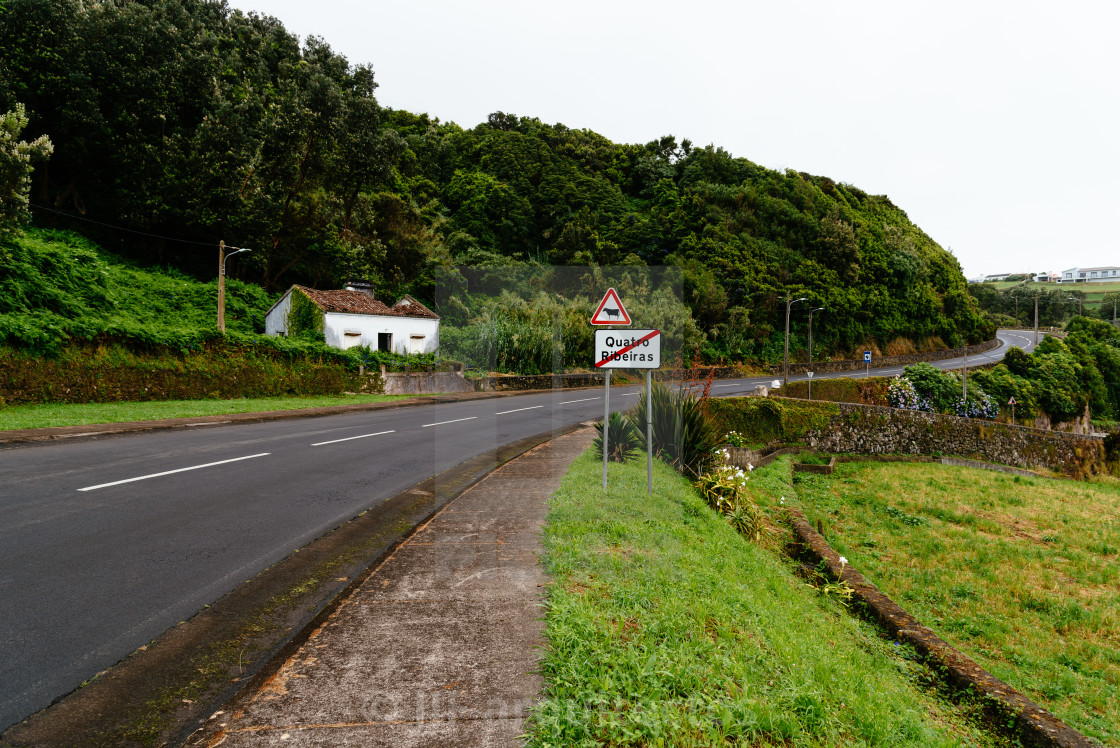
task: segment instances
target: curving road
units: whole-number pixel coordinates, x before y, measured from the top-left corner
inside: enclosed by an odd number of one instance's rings
[[[245,425],[213,426],[0,449],[0,656],[0,731],[36,712],[277,561],[367,509],[430,476],[503,444],[603,416],[602,391],[572,390]],[[1000,359],[1010,345],[1032,349],[1032,333],[1000,330],[1000,348],[968,359],[970,367]],[[770,377],[717,381],[712,395],[731,396],[750,392]],[[629,408],[641,389],[635,386],[611,388],[612,411]],[[897,375],[901,368],[871,369],[873,375]],[[935,363],[942,368],[959,368],[960,358]],[[819,378],[861,375],[841,372]]]

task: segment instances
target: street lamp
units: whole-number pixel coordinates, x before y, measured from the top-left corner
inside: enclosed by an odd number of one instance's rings
[[[1068,300],[1072,302],[1074,301],[1079,303],[1079,313],[1078,311],[1079,316],[1083,316],[1083,297],[1068,297]]]
[[[226,246],[224,240],[219,242],[219,265],[218,288],[218,311],[217,322],[218,330],[223,333],[225,332],[225,315],[224,311],[225,301],[225,287],[226,261],[234,255],[244,252],[251,252],[251,249],[246,248],[228,247],[236,251],[226,254]]]
[[[809,313],[808,340],[808,363],[812,365],[812,321],[814,312],[823,310],[826,308],[822,306],[817,308],[810,308]]]
[[[790,311],[793,304],[807,300],[806,296],[790,301],[788,289],[786,299],[785,335],[784,354],[784,364],[783,387],[788,386],[789,362],[789,333]]]

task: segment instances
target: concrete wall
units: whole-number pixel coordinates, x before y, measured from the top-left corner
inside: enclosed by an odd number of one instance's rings
[[[471,392],[475,390],[473,384],[457,372],[412,373],[392,372],[387,372],[383,375],[384,383],[384,393],[393,395],[410,394],[450,393]]]

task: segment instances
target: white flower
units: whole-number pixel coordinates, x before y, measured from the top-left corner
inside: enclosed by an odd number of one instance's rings
[[[783,504],[784,506],[784,496],[780,497],[780,504]]]
[[[842,566],[844,566],[848,564],[847,559],[843,556],[839,556],[839,560]]]
[[[748,464],[748,470],[753,471],[754,467],[753,464],[749,463]]]

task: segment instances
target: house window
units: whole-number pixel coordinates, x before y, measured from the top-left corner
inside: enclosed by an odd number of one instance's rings
[[[392,352],[392,333],[378,333],[378,350],[384,352]]]
[[[1090,277],[1093,278],[1099,277],[1098,276],[1098,272],[1094,271],[1090,273]]]

